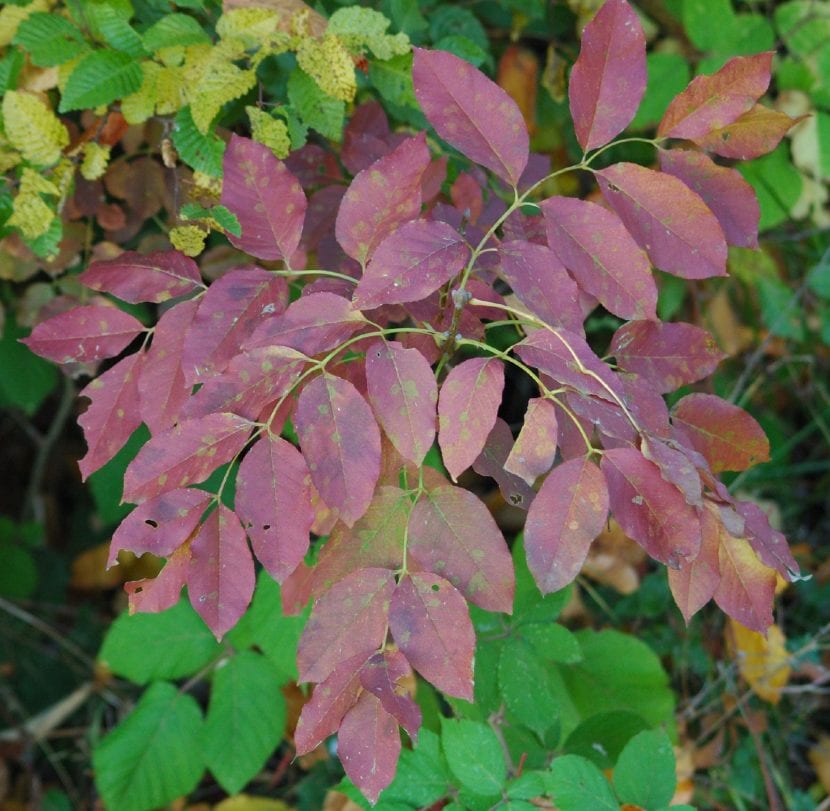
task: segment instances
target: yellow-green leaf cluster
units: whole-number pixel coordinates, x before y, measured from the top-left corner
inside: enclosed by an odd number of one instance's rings
[[[259,48],[262,42],[276,32],[280,21],[280,15],[275,11],[267,8],[243,7],[229,10],[220,17],[217,23],[216,30],[221,39],[235,39],[241,41],[246,49]]]
[[[84,156],[80,168],[81,175],[87,180],[93,181],[98,179],[103,176],[109,163],[111,148],[108,146],[104,146],[94,141],[89,141],[84,146],[83,154]]]
[[[203,74],[191,99],[191,112],[194,123],[201,132],[207,133],[211,123],[223,105],[247,93],[256,83],[255,71],[242,69],[229,61],[212,61]]]
[[[175,226],[169,233],[169,239],[174,248],[189,256],[194,257],[199,255],[204,249],[206,236],[206,232],[198,226],[194,225]]]
[[[9,225],[19,229],[24,238],[32,240],[41,236],[47,232],[55,216],[55,211],[43,199],[41,195],[59,196],[60,192],[56,185],[31,168],[24,168],[21,176],[19,190],[14,199],[12,214],[7,221]]]
[[[315,80],[318,86],[328,95],[336,99],[348,102],[353,100],[356,92],[356,83],[353,58],[339,38],[328,33],[321,39],[303,39],[297,51],[297,61],[301,69]]]
[[[409,52],[411,46],[408,36],[403,33],[392,35],[386,33],[391,22],[382,14],[372,9],[356,6],[338,9],[330,18],[327,29],[328,34],[336,35],[350,50],[357,51],[367,46],[378,59],[385,60]]]
[[[290,138],[287,126],[285,122],[256,107],[248,106],[246,110],[251,126],[253,139],[258,142],[270,148],[278,158],[285,158],[289,154],[291,146]]]
[[[49,166],[59,161],[63,149],[69,144],[69,134],[66,128],[46,103],[37,97],[28,93],[8,90],[3,99],[2,110],[6,137],[13,148],[20,152],[24,159],[35,166]]]
[[[49,0],[34,0],[26,6],[20,6],[7,3],[0,11],[0,47],[4,47],[10,44],[15,35],[20,24],[33,13],[49,11]]]

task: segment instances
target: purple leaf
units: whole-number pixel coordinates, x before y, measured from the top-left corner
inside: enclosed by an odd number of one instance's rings
[[[535,492],[531,486],[520,477],[505,470],[505,463],[514,444],[512,433],[509,427],[501,418],[497,418],[493,428],[489,434],[482,451],[473,464],[473,469],[480,475],[494,479],[507,503],[526,511],[535,496]]]
[[[191,555],[189,547],[185,546],[175,551],[167,561],[159,574],[154,578],[128,582],[123,585],[128,597],[129,610],[131,614],[139,611],[153,613],[164,611],[178,603],[182,589],[185,584]]]
[[[371,657],[364,665],[360,673],[360,681],[363,688],[377,697],[382,706],[406,731],[416,745],[422,719],[420,709],[413,699],[406,695],[399,694],[398,681],[412,676],[411,667],[401,652],[388,650]]]
[[[447,52],[415,48],[412,74],[416,98],[430,123],[440,136],[472,160],[486,167],[512,186],[517,186],[529,157],[529,138],[526,126],[518,105],[505,91],[466,61]]]
[[[364,266],[380,243],[403,223],[418,216],[421,208],[420,182],[423,174],[431,161],[423,133],[401,143],[396,149],[356,175],[345,194],[338,213],[335,228],[336,237],[345,252]]]
[[[676,177],[631,163],[618,163],[596,173],[603,195],[638,243],[661,270],[687,279],[698,279],[726,275],[727,248],[723,230],[715,216],[700,197]]]
[[[545,594],[560,590],[572,582],[579,573],[586,558],[591,544],[605,526],[609,505],[609,497],[604,475],[588,458],[571,460],[558,465],[546,478],[528,513],[524,539],[528,565],[541,592]]]
[[[491,358],[472,358],[461,363],[452,369],[441,387],[438,404],[439,424],[438,439],[445,466],[454,480],[478,457],[495,422],[504,386],[504,367],[502,361]]]
[[[632,121],[645,92],[647,79],[645,36],[637,14],[625,0],[606,0],[594,18],[584,29],[580,52],[571,72],[569,83],[569,102],[578,141],[585,151],[604,145],[621,132]]]
[[[429,363],[417,349],[407,349],[395,342],[377,342],[366,352],[366,375],[369,401],[381,425],[397,451],[406,459],[420,466],[435,438],[438,391],[436,381]]]
[[[509,551],[500,530],[486,507],[473,493],[458,487],[447,485],[425,492],[414,506],[409,520],[407,553],[420,567],[446,578],[469,600],[485,610],[511,613],[515,581]]]
[[[459,592],[442,577],[426,573],[413,573],[402,578],[392,597],[389,615],[389,625],[395,642],[415,669],[426,679],[446,694],[473,701],[473,657],[475,649],[475,635],[465,600]]]
[[[383,240],[377,247],[355,291],[354,298],[355,304],[362,309],[370,309],[387,304],[420,301],[462,271],[469,257],[469,248],[464,238],[448,224],[438,221],[417,220],[403,225]]]
[[[549,244],[554,252],[573,275],[582,289],[594,296],[613,314],[626,319],[652,319],[656,317],[657,288],[652,275],[648,258],[616,215],[602,206],[575,198],[551,197],[540,204],[544,213]]]
[[[237,216],[241,227],[241,238],[228,234],[231,242],[238,248],[255,257],[267,260],[290,259],[298,247],[302,231],[307,202],[301,186],[282,161],[278,160],[269,148],[251,140],[232,134],[224,155],[221,203]]]
[[[315,378],[301,391],[295,418],[295,423],[303,454],[311,472],[312,480],[326,504],[350,527],[363,515],[371,502],[380,471],[380,434],[371,409],[354,386],[344,379],[325,374]]]
[[[368,568],[355,571],[335,585],[316,601],[298,645],[297,661],[300,682],[321,682],[329,676],[341,662],[354,656],[365,654],[367,658],[377,650],[386,635],[389,604],[395,585],[393,571],[381,568]]]
[[[552,402],[543,398],[533,398],[529,400],[522,427],[504,466],[506,471],[521,476],[530,486],[553,465],[557,447],[558,423],[554,406]]]
[[[93,262],[77,279],[82,283],[93,290],[109,293],[129,303],[148,302],[160,303],[175,297],[194,292],[204,288],[196,261],[177,251],[161,251],[145,254],[128,251],[113,259]]]
[[[255,555],[276,581],[282,583],[303,559],[309,546],[310,530],[314,517],[310,495],[310,476],[304,459],[297,449],[283,438],[269,434],[256,442],[240,463],[236,485],[236,511],[250,539]]]
[[[57,363],[67,363],[74,362],[87,363],[115,356],[125,349],[144,329],[143,325],[134,317],[113,306],[97,305],[88,305],[73,308],[38,324],[33,330],[29,337],[21,340],[32,352]]]
[[[562,326],[578,332],[582,331],[584,317],[579,302],[579,292],[577,286],[555,254],[546,246],[524,241],[516,240],[502,243],[498,249],[501,273],[517,297],[530,312],[553,326]]]

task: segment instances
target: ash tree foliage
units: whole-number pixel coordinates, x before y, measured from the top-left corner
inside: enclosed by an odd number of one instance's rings
[[[244,785],[279,739],[284,719],[261,725],[268,696],[291,677],[314,686],[294,735],[299,755],[338,733],[337,752],[350,781],[372,803],[402,770],[382,799],[399,806],[427,805],[452,793],[460,807],[528,807],[530,798],[549,795],[560,809],[617,809],[622,802],[657,811],[671,801],[675,766],[668,734],[655,728],[672,721],[663,670],[645,647],[614,632],[574,634],[554,623],[568,587],[610,516],[667,571],[671,593],[687,621],[710,600],[746,627],[763,632],[771,625],[776,580],[799,576],[786,541],[755,504],[736,499],[717,477],[768,459],[768,440],[750,413],[712,394],[687,393],[669,410],[664,396],[707,377],[724,357],[709,334],[695,325],[659,321],[654,268],[691,281],[726,275],[727,246],[756,247],[759,211],[754,192],[737,171],[715,160],[753,158],[772,150],[790,125],[758,104],[770,81],[771,52],[733,58],[714,74],[698,76],[670,102],[653,139],[655,167],[598,161],[631,122],[646,89],[646,45],[638,17],[625,0],[608,0],[585,30],[567,90],[582,160],[551,172],[530,152],[526,123],[512,98],[472,65],[449,52],[414,48],[411,86],[431,132],[391,132],[376,103],[357,108],[344,136],[341,168],[309,169],[326,155],[313,145],[294,155],[235,133],[221,152],[221,197],[212,217],[251,260],[206,285],[195,259],[173,250],[94,261],[78,278],[87,288],[125,302],[167,304],[154,328],[100,298],[39,323],[26,342],[34,352],[61,364],[119,358],[82,391],[91,403],[80,419],[89,448],[79,465],[86,478],[113,457],[142,422],[152,434],[125,471],[123,499],[136,506],[113,535],[111,564],[122,549],[167,559],[157,578],[127,584],[131,612],[186,612],[181,589],[214,637],[243,650],[216,672],[206,720],[195,700],[163,681],[153,683],[133,715],[101,743],[96,756],[101,792],[113,808],[127,795],[133,776],[122,764],[126,732],[212,740],[204,757],[172,743],[177,762],[155,755],[156,778],[146,808],[194,788],[206,764],[230,792]],[[206,75],[179,114],[203,136],[221,104],[247,91],[257,62],[242,70],[226,54],[223,71]],[[180,669],[132,660],[123,673],[140,683],[192,674],[223,653],[191,613]],[[496,479],[506,498],[527,513],[522,542],[509,546],[482,500],[457,482],[470,466]],[[167,111],[171,66],[149,61],[115,74],[135,89],[123,102],[132,117]],[[253,696],[246,723],[260,729],[238,766],[222,762],[221,717],[240,696]],[[422,726],[422,709],[402,686],[415,672],[446,697],[461,718],[443,719],[440,737]],[[508,368],[530,378],[534,392],[516,437],[498,414]],[[565,753],[508,780],[504,751],[528,751],[528,737]],[[539,196],[547,178],[582,172],[596,182],[590,199]],[[600,351],[586,341],[584,320],[599,305],[624,322]],[[500,690],[519,732],[505,744],[483,720]],[[596,749],[586,705],[599,701],[620,746]],[[278,673],[267,654],[275,636],[297,645],[296,673]],[[469,160],[447,203],[437,200],[450,151]],[[313,76],[315,62],[293,33],[270,32]],[[6,93],[6,132],[11,141],[18,112],[33,106],[26,94]],[[89,104],[81,79],[66,82],[61,111]],[[627,703],[597,696],[593,686],[628,679]],[[50,194],[37,174],[24,168],[19,193]],[[332,32],[314,47],[338,53],[345,43]],[[159,38],[185,36],[183,23],[156,32]],[[103,652],[118,660],[118,628]],[[198,486],[222,469],[216,493]],[[59,154],[62,135],[43,118]],[[303,281],[301,296],[292,296],[289,281]],[[401,728],[413,744],[402,751]]]

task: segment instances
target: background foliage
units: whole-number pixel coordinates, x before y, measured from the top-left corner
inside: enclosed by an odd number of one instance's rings
[[[123,471],[149,436],[143,428],[81,489],[76,463],[85,449],[74,423],[76,391],[93,366],[79,363],[62,375],[17,342],[41,319],[92,301],[77,272],[126,248],[146,253],[173,245],[198,260],[211,281],[239,260],[225,237],[239,237],[239,223],[215,194],[229,131],[249,135],[282,157],[310,142],[306,163],[291,164],[300,177],[337,177],[351,138],[388,136],[376,119],[355,124],[359,102],[379,99],[394,129],[427,126],[411,83],[411,43],[452,52],[492,75],[518,102],[532,135],[532,148],[564,166],[581,159],[564,91],[581,32],[599,4],[482,2],[464,6],[389,0],[372,8],[278,2],[265,9],[195,2],[35,2],[0,9],[0,91],[3,95],[0,164],[6,179],[0,198],[0,295],[4,307],[0,396],[5,466],[18,472],[4,488],[0,537],[4,727],[0,782],[3,807],[90,808],[99,795],[113,808],[154,808],[187,796],[178,807],[256,808],[251,794],[303,808],[365,802],[343,776],[330,743],[294,761],[293,735],[302,702],[294,656],[305,617],[283,616],[279,587],[261,572],[252,606],[220,644],[185,602],[159,614],[126,616],[120,584],[156,574],[159,561],[122,554],[119,567],[105,571],[108,540],[128,509],[120,504]],[[541,599],[514,543],[518,582],[513,616],[472,612],[477,634],[475,704],[441,698],[423,682],[410,685],[425,719],[417,749],[403,751],[397,780],[381,797],[383,807],[425,807],[448,796],[461,807],[514,806],[551,794],[561,809],[586,807],[585,793],[566,794],[576,779],[598,808],[618,808],[620,801],[655,810],[674,800],[709,808],[825,808],[830,740],[824,734],[827,488],[830,401],[826,385],[830,319],[827,184],[830,173],[830,10],[818,1],[731,4],[728,0],[636,2],[649,44],[647,94],[629,131],[650,135],[671,99],[697,73],[712,73],[733,56],[777,49],[768,104],[802,120],[771,154],[738,165],[761,202],[761,251],[730,248],[728,278],[691,283],[661,275],[658,315],[706,326],[728,356],[705,389],[751,409],[771,439],[771,461],[726,479],[732,490],[769,508],[814,579],[788,586],[779,597],[779,622],[765,639],[707,609],[687,629],[671,602],[665,580],[614,526],[600,536],[574,589]],[[485,472],[468,483],[484,496],[506,533],[515,532],[516,517]],[[465,199],[464,162],[451,154],[443,194],[453,204]],[[587,321],[589,339],[605,346],[618,322],[604,313]],[[634,142],[609,149],[608,161],[652,161]],[[549,181],[545,195],[582,193],[572,175]],[[151,305],[126,308],[144,324],[154,319]]]

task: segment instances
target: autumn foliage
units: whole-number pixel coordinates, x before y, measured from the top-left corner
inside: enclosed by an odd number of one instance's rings
[[[722,471],[740,471],[769,458],[767,438],[751,414],[714,394],[688,393],[669,408],[663,396],[708,377],[724,357],[711,335],[696,325],[658,321],[654,268],[691,281],[726,275],[727,246],[756,247],[759,211],[753,190],[735,169],[716,158],[747,159],[771,151],[792,123],[757,104],[770,80],[771,53],[734,58],[713,75],[699,76],[671,102],[656,132],[653,166],[597,160],[632,121],[646,88],[646,45],[639,19],[625,0],[608,0],[586,29],[569,84],[570,109],[583,157],[576,165],[550,168],[530,154],[527,127],[515,100],[478,70],[447,51],[414,50],[414,94],[434,133],[391,132],[377,104],[360,106],[346,129],[340,167],[308,171],[326,158],[313,144],[280,161],[269,147],[234,133],[223,156],[221,203],[239,222],[229,241],[252,258],[207,285],[195,260],[173,250],[95,261],[79,277],[98,297],[40,323],[25,342],[35,353],[59,363],[114,361],[81,392],[90,404],[80,419],[89,448],[79,467],[86,478],[111,459],[142,422],[152,435],[125,472],[123,500],[137,505],[113,536],[110,564],[121,549],[167,558],[158,577],[127,584],[131,610],[158,612],[176,604],[185,585],[193,607],[218,639],[229,632],[248,608],[256,585],[255,560],[282,586],[283,609],[290,614],[314,601],[298,650],[299,680],[316,685],[296,730],[300,755],[337,731],[343,768],[372,801],[395,775],[403,728],[416,744],[422,711],[399,685],[415,671],[449,697],[472,700],[475,635],[468,606],[510,614],[516,580],[509,546],[484,503],[458,481],[470,466],[490,470],[508,501],[526,511],[524,545],[529,569],[543,595],[560,590],[576,577],[609,516],[655,560],[665,564],[673,597],[687,621],[710,600],[747,628],[764,632],[771,624],[776,581],[799,575],[786,541],[756,504],[738,500],[717,478]],[[534,390],[516,436],[499,416],[507,369],[528,376]],[[589,199],[542,195],[548,177],[587,172],[597,184]],[[583,322],[599,306],[623,321],[607,347],[589,344]],[[447,148],[470,160],[448,200],[440,194]],[[159,304],[159,321],[150,329],[105,297]],[[198,487],[223,465],[229,465],[216,495]],[[512,330],[508,347],[487,338],[504,325]]]

